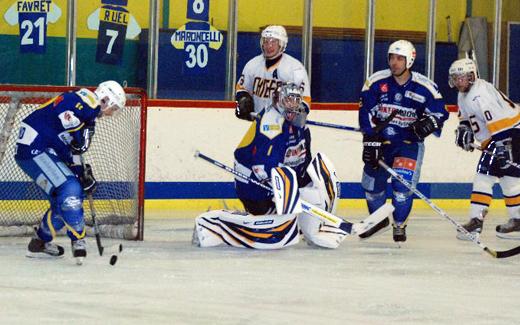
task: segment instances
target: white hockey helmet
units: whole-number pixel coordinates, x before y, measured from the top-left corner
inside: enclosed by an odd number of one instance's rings
[[[272,25],[268,26],[262,31],[260,41],[260,46],[263,53],[263,43],[265,38],[273,38],[279,40],[280,49],[280,53],[284,52],[288,43],[288,38],[286,30],[283,26],[277,25]],[[279,54],[278,52],[277,55]]]
[[[416,56],[416,51],[414,45],[410,42],[406,40],[399,40],[394,42],[390,45],[390,46],[388,50],[388,59],[390,55],[390,54],[394,54],[404,56],[406,59],[406,68],[409,69],[411,68],[415,60]]]
[[[112,108],[116,110],[124,108],[126,103],[126,97],[125,92],[122,86],[118,82],[111,80],[105,81],[99,84],[96,90],[94,91],[100,101],[105,99],[107,108]]]
[[[470,83],[474,82],[478,75],[477,71],[477,67],[473,60],[467,58],[463,58],[457,60],[452,63],[449,69],[449,86],[454,89],[456,79],[463,76],[467,76]]]

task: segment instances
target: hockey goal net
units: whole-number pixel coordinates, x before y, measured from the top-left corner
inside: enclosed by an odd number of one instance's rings
[[[85,162],[91,164],[98,186],[93,196],[97,222],[102,236],[106,237],[143,240],[144,185],[145,161],[146,117],[147,99],[144,90],[136,88],[125,88],[127,99],[126,106],[117,116],[98,119],[93,140],[89,150],[84,154]],[[34,226],[38,225],[49,206],[43,191],[18,167],[14,159],[15,144],[20,121],[44,103],[64,92],[78,89],[81,87],[15,86],[0,85],[0,236],[19,236],[34,234]],[[85,221],[87,225],[87,233],[92,234],[92,220],[88,200],[84,200]]]

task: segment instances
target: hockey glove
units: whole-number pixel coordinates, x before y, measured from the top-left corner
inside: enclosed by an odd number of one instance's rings
[[[97,186],[97,182],[94,177],[91,165],[89,164],[85,164],[85,166],[83,174],[79,176],[80,182],[84,191],[87,193],[93,193],[95,190]]]
[[[440,129],[440,126],[438,121],[434,116],[430,115],[426,115],[426,116],[415,122],[411,125],[412,128],[414,132],[419,139],[423,139],[432,133]]]
[[[237,93],[236,100],[237,98],[236,105],[235,114],[237,118],[250,121],[253,121],[254,119],[255,118],[250,115],[254,112],[254,103],[253,99],[249,93],[245,91],[244,91]]]
[[[94,125],[88,125],[83,128],[81,132],[82,132],[79,138],[79,141],[75,139],[72,140],[70,144],[70,148],[73,154],[78,155],[83,153],[87,151],[91,143],[92,138],[95,132],[95,130]]]
[[[495,147],[493,151],[497,158],[496,162],[498,167],[502,169],[506,169],[510,167],[510,166],[509,162],[513,161],[512,148],[512,143],[511,138],[507,138],[502,140],[498,141],[495,142]]]
[[[378,168],[378,162],[382,157],[382,139],[377,135],[363,135],[363,148],[362,159],[364,163],[374,168]]]
[[[463,149],[463,150],[468,151],[473,151],[474,149],[472,146],[475,140],[474,138],[474,134],[468,121],[462,121],[459,125],[457,129],[455,131],[455,144]]]

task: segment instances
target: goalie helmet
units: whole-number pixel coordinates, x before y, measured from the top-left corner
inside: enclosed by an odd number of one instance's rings
[[[415,48],[412,43],[406,40],[399,40],[391,44],[388,50],[388,59],[390,55],[390,54],[394,54],[404,56],[406,59],[406,68],[409,69],[411,68],[415,60],[416,56],[416,52]]]
[[[294,83],[288,82],[278,87],[273,96],[273,106],[284,116],[286,120],[290,122],[294,125],[302,128],[305,123],[306,119],[306,112],[302,97],[302,89]]]
[[[100,83],[95,91],[95,93],[100,101],[105,100],[106,105],[104,110],[111,108],[115,110],[124,108],[126,103],[126,97],[125,92],[121,85],[117,81],[110,80]]]
[[[475,65],[474,61],[468,58],[464,58],[457,60],[452,63],[449,69],[449,86],[453,89],[458,78],[467,78],[470,84],[472,84],[478,76],[476,64]]]
[[[262,31],[260,41],[260,46],[262,50],[263,53],[264,51],[263,47],[264,41],[265,39],[270,38],[277,39],[279,42],[280,50],[275,56],[279,55],[279,54],[284,52],[286,48],[288,42],[288,38],[286,30],[283,26],[277,25],[271,25],[269,26],[268,26]],[[264,55],[265,57],[265,52]]]

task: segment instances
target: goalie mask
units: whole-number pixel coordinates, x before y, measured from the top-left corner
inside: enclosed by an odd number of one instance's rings
[[[403,56],[406,58],[406,68],[409,69],[413,66],[416,56],[416,52],[415,48],[412,43],[406,40],[399,40],[391,44],[388,50],[388,59],[390,58],[390,54],[394,54],[398,55]]]
[[[451,88],[458,88],[458,90],[463,92],[467,92],[478,76],[476,64],[475,65],[474,61],[468,58],[463,58],[453,62],[449,69],[449,78],[448,83]]]
[[[115,81],[110,80],[100,83],[95,91],[94,91],[98,98],[100,102],[102,113],[108,115],[112,115],[112,113],[121,109],[125,107],[126,101],[126,96],[124,90],[119,83]]]
[[[302,101],[302,91],[300,87],[293,83],[288,82],[277,88],[277,89],[273,95],[273,105],[285,118],[289,122],[295,126],[299,127],[303,127],[305,125],[306,119],[307,114],[306,113],[305,107]]]
[[[284,27],[276,25],[272,25],[267,27],[262,31],[260,41],[260,46],[263,54],[266,59],[271,59],[275,58],[284,52],[286,48],[288,42],[288,38],[287,33]],[[277,43],[278,47],[277,49],[272,49],[270,48],[276,46],[271,43]]]

